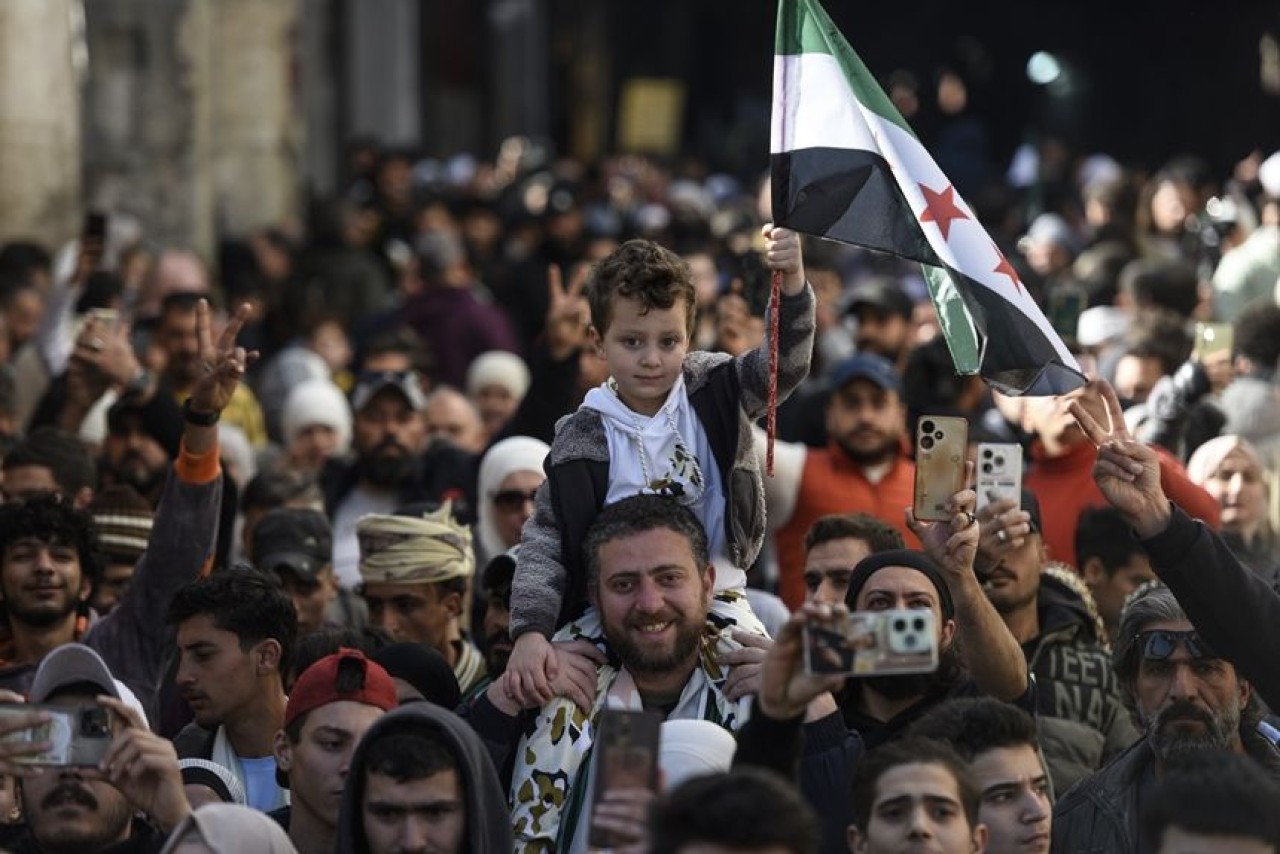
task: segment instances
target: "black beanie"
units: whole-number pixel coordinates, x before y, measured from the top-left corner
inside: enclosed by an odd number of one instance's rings
[[[850,610],[855,610],[859,593],[871,576],[882,569],[890,567],[906,567],[921,572],[932,582],[938,593],[943,620],[948,620],[954,617],[955,610],[953,601],[943,572],[929,556],[922,552],[906,549],[894,549],[869,555],[857,564],[852,573],[845,601]]]

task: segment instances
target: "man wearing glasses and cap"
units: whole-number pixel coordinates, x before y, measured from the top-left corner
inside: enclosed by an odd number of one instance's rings
[[[1241,655],[1231,630],[1223,630],[1220,595],[1215,603],[1188,602],[1186,612],[1168,587],[1152,583],[1133,593],[1122,614],[1114,646],[1114,668],[1123,696],[1145,736],[1098,773],[1076,785],[1056,806],[1054,821],[1054,850],[1126,852],[1154,850],[1157,840],[1143,839],[1138,815],[1168,763],[1179,755],[1201,750],[1225,750],[1251,757],[1274,779],[1280,780],[1280,753],[1259,731],[1261,711],[1251,684],[1201,636],[1202,627],[1233,646],[1233,659],[1258,661],[1265,656]],[[1187,589],[1185,562],[1199,560],[1193,571],[1235,589],[1238,560],[1214,551],[1217,536],[1170,504],[1160,486],[1160,463],[1155,453],[1130,435],[1114,390],[1101,381],[1094,386],[1105,407],[1104,424],[1075,400],[1070,409],[1088,439],[1099,449],[1093,475],[1100,491],[1119,512],[1148,549],[1154,569]],[[1240,600],[1235,610],[1243,614],[1251,605]],[[1198,619],[1193,625],[1187,611]]]
[[[331,459],[319,476],[333,530],[333,568],[340,586],[353,589],[360,581],[356,521],[366,514],[392,514],[398,507],[425,502],[437,503],[450,498],[461,520],[471,522],[475,483],[476,457],[444,443],[429,444],[423,413],[427,403],[418,374],[412,371],[388,371],[362,374],[350,400],[354,415],[352,445],[354,461]]]

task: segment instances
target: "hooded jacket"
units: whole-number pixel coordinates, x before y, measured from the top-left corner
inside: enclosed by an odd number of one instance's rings
[[[1109,653],[1099,641],[1098,620],[1080,594],[1049,567],[1041,577],[1037,603],[1040,633],[1022,646],[1031,673],[1035,676],[1037,687],[1036,710],[1040,728],[1040,738],[1056,792],[1061,793],[1097,770],[1139,738],[1121,698]]]
[[[354,752],[340,810],[337,835],[337,854],[363,854],[367,853],[362,816],[366,757],[370,743],[391,731],[400,729],[429,731],[444,739],[457,762],[466,813],[466,831],[461,850],[474,854],[510,854],[512,843],[507,800],[484,745],[468,724],[451,712],[428,703],[417,703],[395,709],[382,717],[367,731]]]

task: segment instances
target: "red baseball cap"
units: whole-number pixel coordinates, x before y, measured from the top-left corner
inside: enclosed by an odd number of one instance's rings
[[[343,647],[338,652],[316,661],[298,677],[289,696],[283,726],[288,727],[294,720],[310,711],[333,702],[350,701],[370,705],[386,711],[396,708],[398,704],[394,681],[382,666],[368,659],[358,650]],[[348,660],[359,662],[364,677],[348,690],[339,690],[338,679],[341,663]]]

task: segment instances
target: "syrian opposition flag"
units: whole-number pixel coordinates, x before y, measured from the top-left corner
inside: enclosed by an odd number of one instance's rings
[[[1050,395],[1063,393],[1084,384],[1078,365],[1020,281],[1018,275],[816,0],[780,0],[777,25],[771,150],[773,221],[799,232],[862,246],[920,262],[958,373],[980,373],[996,390],[1013,395]]]

